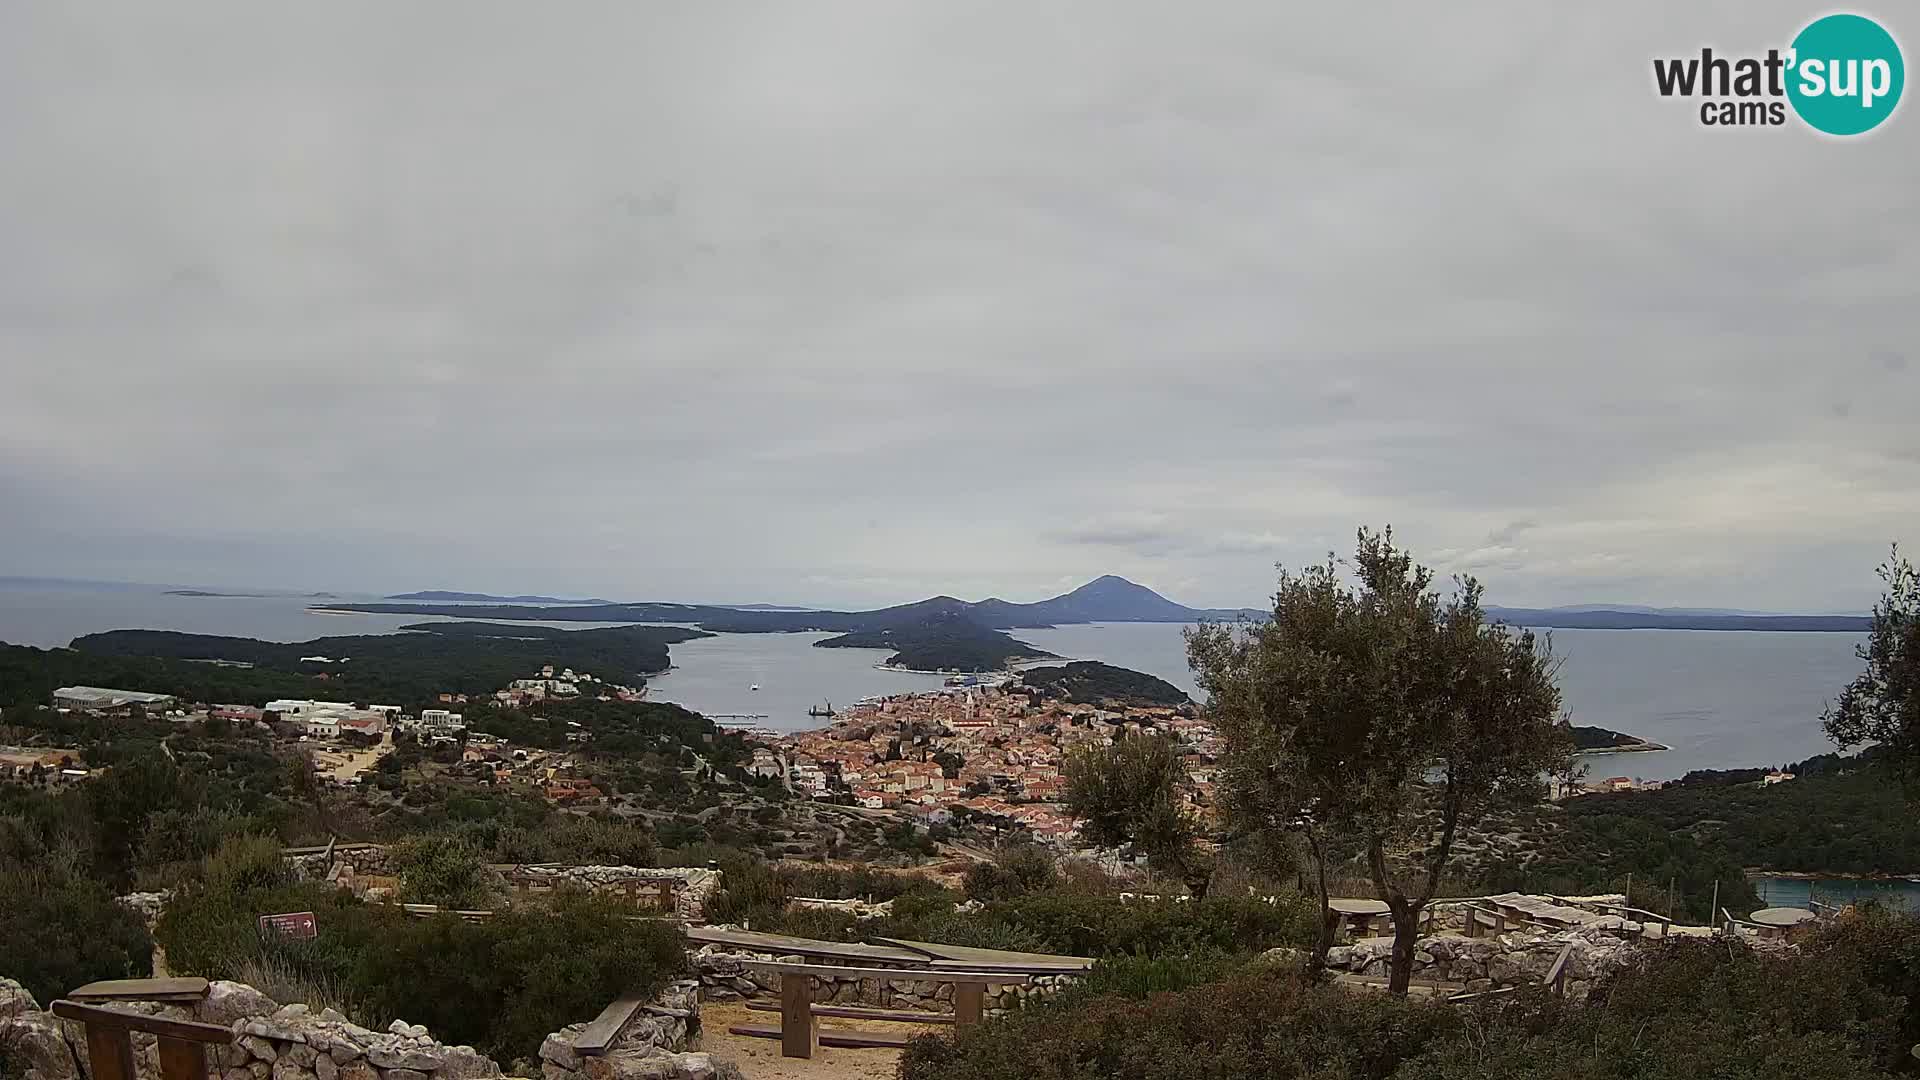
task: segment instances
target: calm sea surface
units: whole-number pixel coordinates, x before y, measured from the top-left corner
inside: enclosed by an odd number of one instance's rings
[[[1668,752],[1597,756],[1588,760],[1593,774],[1672,779],[1696,768],[1780,765],[1828,751],[1817,720],[1822,707],[1859,669],[1853,650],[1863,637],[1852,634],[1655,631],[1559,630],[1552,633],[1555,650],[1565,659],[1560,675],[1566,707],[1576,722],[1628,732],[1671,746]],[[812,648],[822,634],[727,634],[672,646],[673,671],[651,681],[653,696],[709,713],[765,714],[770,727],[791,730],[815,725],[808,707],[939,686],[941,678],[880,670],[884,651]],[[101,588],[0,581],[0,640],[45,647],[66,645],[76,635],[123,628],[167,629],[291,641],[341,634],[391,633],[421,616],[315,614],[306,608],[317,600],[303,596],[187,597],[165,595],[164,588],[135,586]],[[1178,624],[1097,624],[1018,632],[1016,636],[1067,658],[1093,659],[1157,675],[1195,693]]]

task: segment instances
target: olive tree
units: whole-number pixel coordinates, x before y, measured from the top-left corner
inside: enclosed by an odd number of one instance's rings
[[[1185,773],[1178,750],[1167,737],[1145,734],[1122,735],[1109,746],[1085,746],[1069,753],[1063,764],[1067,810],[1081,823],[1081,837],[1100,847],[1127,848],[1145,856],[1153,872],[1179,879],[1196,899],[1204,897],[1211,875],[1210,860],[1198,849],[1198,827],[1181,802]]]
[[[1920,793],[1920,572],[1895,549],[1878,571],[1887,588],[1874,610],[1868,640],[1855,649],[1865,668],[1821,717],[1826,733],[1843,750],[1869,743],[1879,744],[1914,792]]]
[[[1314,866],[1324,929],[1315,959],[1322,960],[1333,929],[1327,905],[1326,867],[1335,847],[1361,855],[1378,897],[1389,906],[1395,930],[1389,989],[1403,994],[1409,984],[1420,918],[1439,886],[1460,830],[1497,807],[1541,798],[1545,774],[1568,768],[1573,746],[1559,715],[1560,700],[1549,643],[1486,620],[1478,581],[1460,577],[1445,597],[1433,586],[1434,574],[1393,543],[1391,529],[1378,533],[1362,528],[1351,561],[1333,559],[1295,574],[1282,569],[1270,622],[1203,626],[1189,633],[1189,655],[1224,745],[1216,781],[1228,829],[1237,832],[1292,832],[1303,838]],[[1413,872],[1406,876],[1389,863],[1389,852],[1405,851]]]

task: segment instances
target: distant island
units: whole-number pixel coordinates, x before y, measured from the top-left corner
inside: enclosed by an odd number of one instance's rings
[[[489,594],[439,590],[427,590],[388,596],[387,600],[418,601],[514,603],[533,604],[561,604],[606,605],[613,602],[596,598],[581,600],[571,600],[539,595],[504,596]]]
[[[1872,625],[1870,616],[1765,614],[1733,614],[1677,609],[1665,610],[1590,607],[1535,609],[1488,607],[1488,617],[1510,625],[1556,629],[1652,629],[1681,630],[1866,633]]]
[[[409,707],[427,703],[442,692],[488,695],[515,679],[533,677],[543,665],[590,674],[609,683],[637,687],[669,666],[669,645],[709,635],[688,628],[625,626],[571,630],[550,627],[469,622],[432,622],[402,627],[407,633],[324,637],[295,643],[155,630],[119,630],[76,637],[67,650],[0,645],[0,706],[36,703],[62,685],[135,686],[196,700],[259,703],[279,697],[395,702]]]
[[[264,594],[250,593],[222,592],[193,589],[165,590],[164,595],[187,597],[216,598],[258,598]]]
[[[1571,730],[1577,752],[1586,754],[1666,751],[1669,747],[1631,735],[1596,726],[1572,726]]]
[[[950,607],[933,609],[886,625],[851,632],[814,643],[819,648],[871,648],[895,650],[885,662],[885,667],[911,671],[973,673],[1003,670],[1018,660],[1055,658],[1055,655],[973,621],[964,610]]]
[[[1073,661],[1061,666],[1046,666],[1029,668],[1021,672],[1020,681],[1029,687],[1041,690],[1048,697],[1079,703],[1120,707],[1175,707],[1191,703],[1189,696],[1171,683],[1152,675],[1095,661]]]

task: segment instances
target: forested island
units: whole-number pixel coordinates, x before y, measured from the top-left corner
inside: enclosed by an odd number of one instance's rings
[[[1191,703],[1189,696],[1171,683],[1149,674],[1094,661],[1073,661],[1064,665],[1036,667],[1024,670],[1019,678],[1025,685],[1039,689],[1048,696],[1079,703],[1128,707],[1172,707]]]
[[[819,647],[893,649],[884,665],[905,670],[968,673],[999,671],[1017,660],[1054,658],[1054,654],[1036,648],[1005,633],[979,625],[960,611],[932,611],[921,617],[901,624],[848,633],[814,643]]]
[[[703,631],[674,627],[618,627],[572,630],[533,626],[435,622],[404,626],[409,633],[326,637],[296,643],[152,630],[121,630],[78,637],[67,650],[0,646],[0,706],[46,702],[53,689],[65,685],[129,686],[193,700],[256,704],[278,697],[321,697],[415,705],[442,692],[489,694],[514,679],[526,677],[546,663],[590,673],[608,681],[636,686],[669,666],[669,644],[709,636]]]
[[[1593,726],[1571,726],[1570,731],[1574,740],[1576,751],[1589,754],[1624,752],[1648,752],[1669,750],[1667,746],[1632,735]]]

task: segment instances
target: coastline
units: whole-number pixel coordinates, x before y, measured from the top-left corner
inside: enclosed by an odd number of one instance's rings
[[[1575,756],[1596,756],[1629,753],[1644,753],[1669,751],[1672,747],[1662,744],[1643,741],[1635,744],[1576,750]]]

